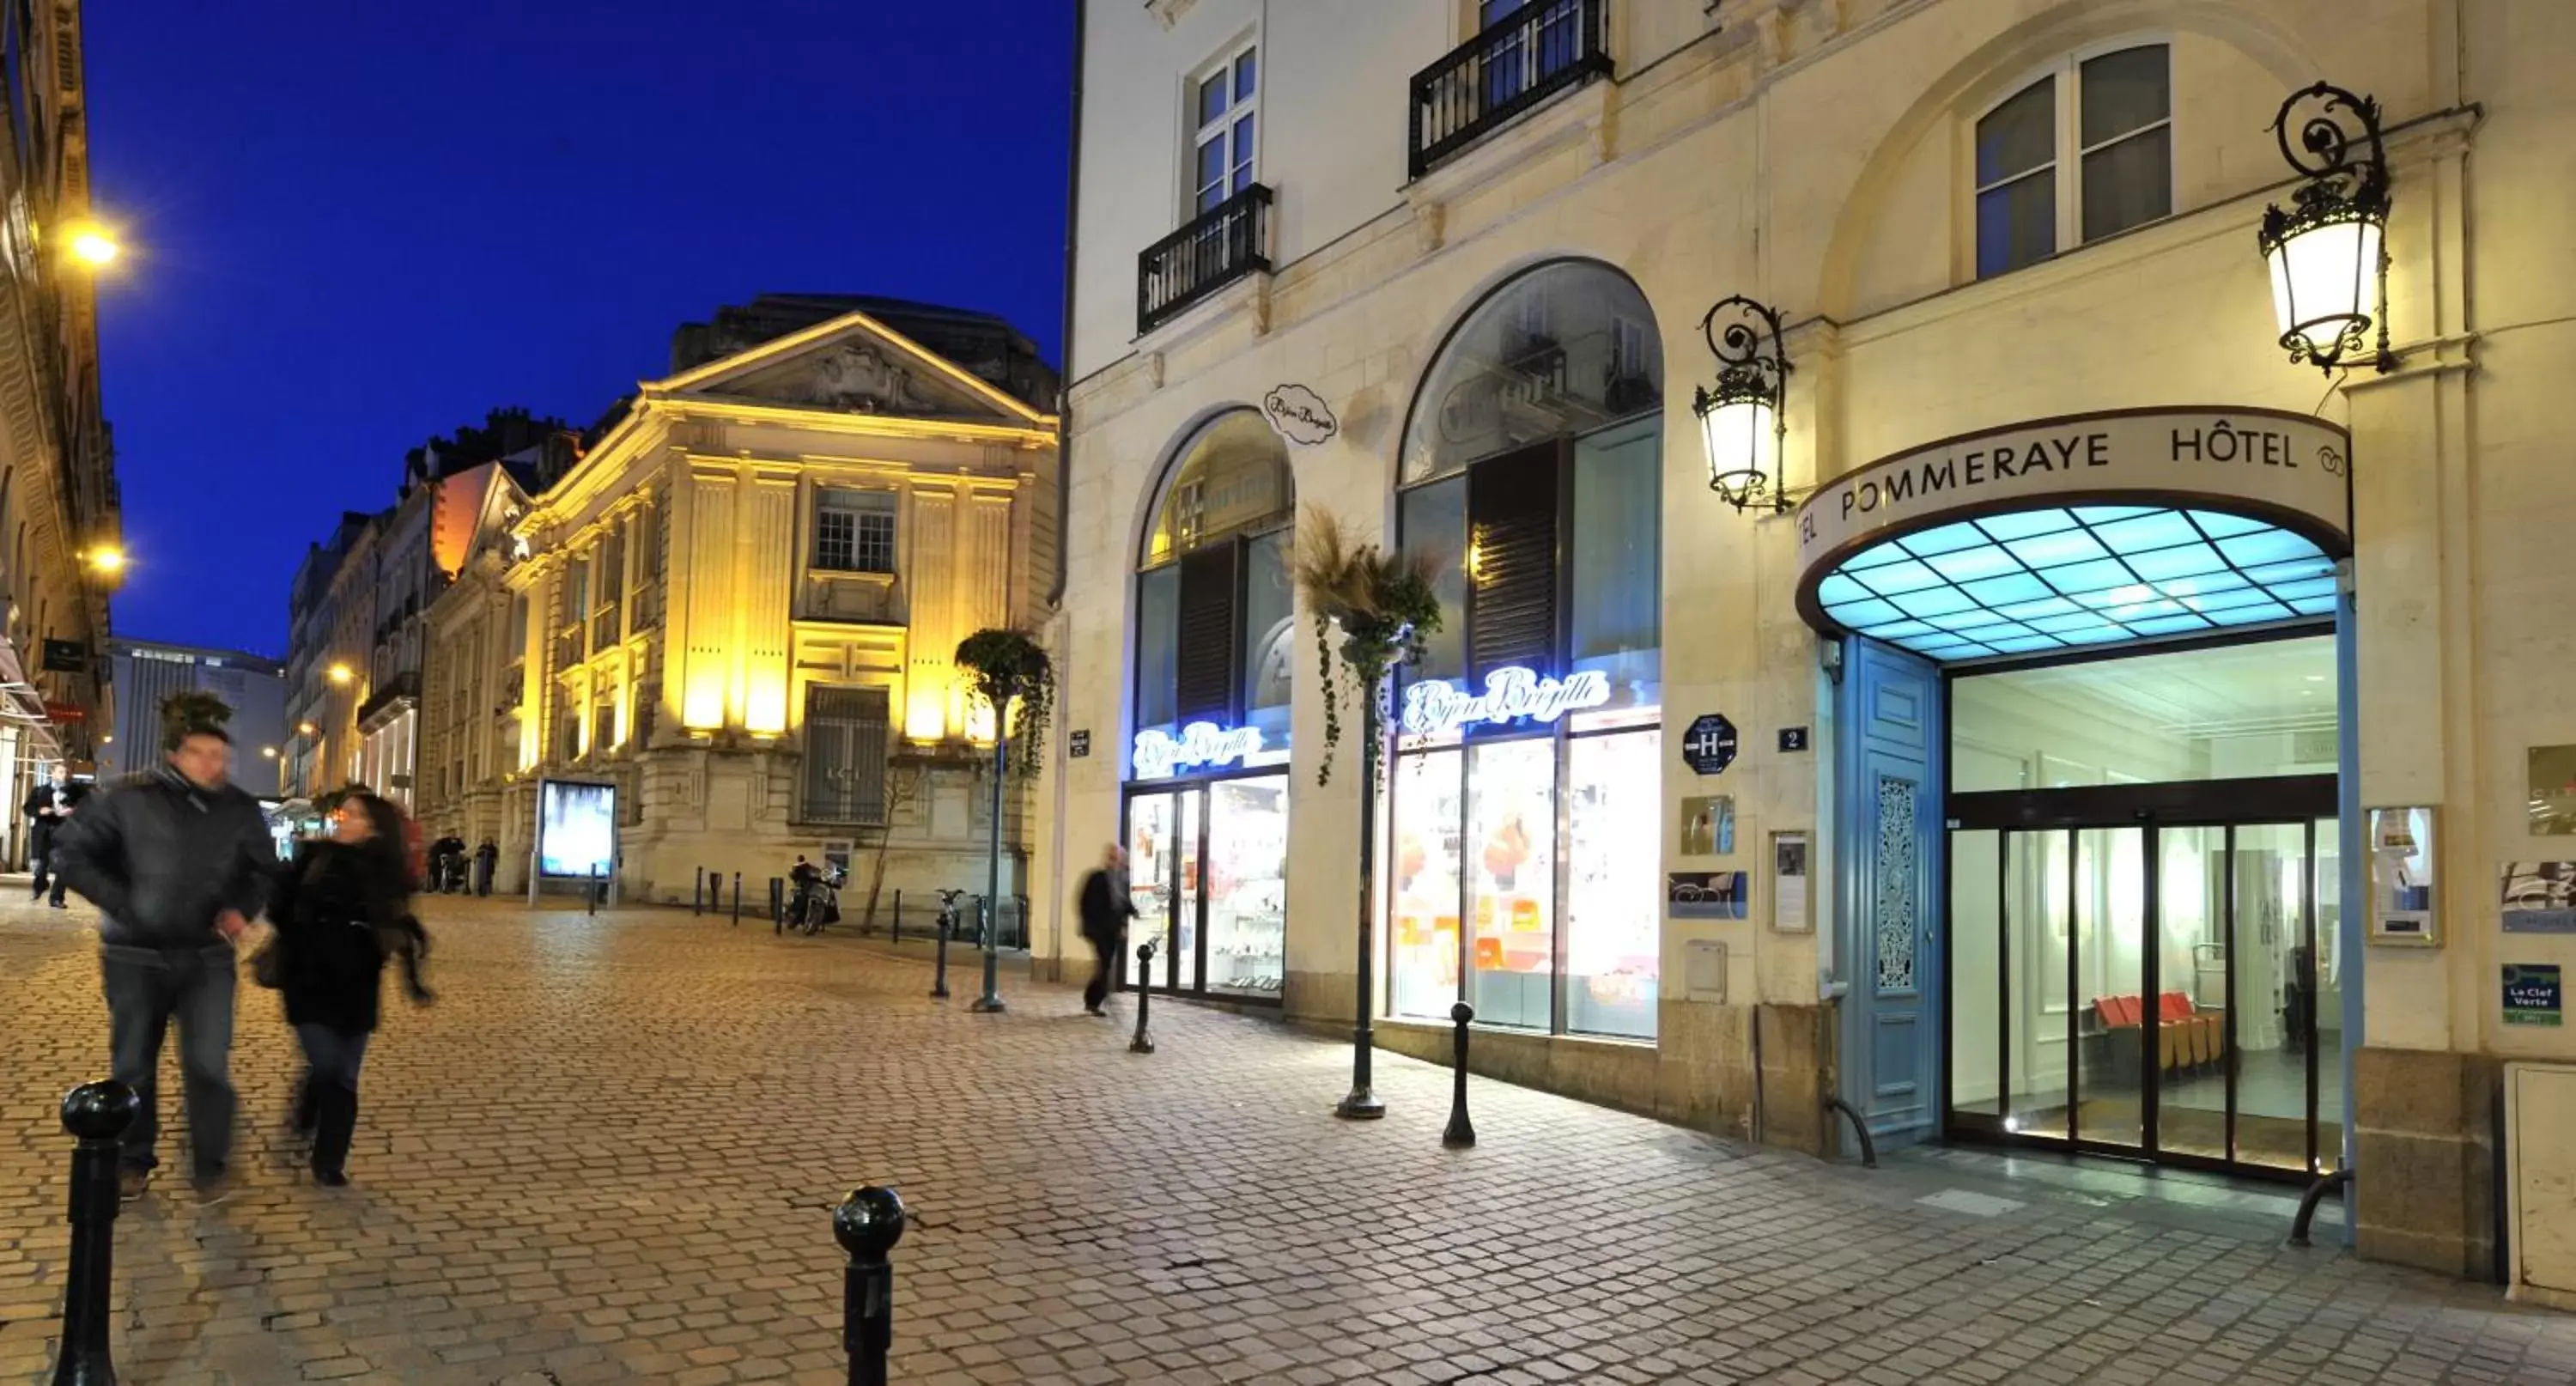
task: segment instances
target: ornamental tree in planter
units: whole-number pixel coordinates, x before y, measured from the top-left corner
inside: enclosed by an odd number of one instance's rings
[[[1422,658],[1426,638],[1440,627],[1441,613],[1435,586],[1437,563],[1425,555],[1386,552],[1376,545],[1352,542],[1334,514],[1310,505],[1301,524],[1294,564],[1298,589],[1314,622],[1324,697],[1326,752],[1318,768],[1318,783],[1328,783],[1341,734],[1341,707],[1353,690],[1361,700],[1362,757],[1360,874],[1354,1074],[1351,1091],[1337,1104],[1336,1114],[1350,1120],[1382,1117],[1384,1104],[1372,1092],[1373,935],[1371,910],[1376,832],[1373,804],[1385,761],[1390,679],[1398,664]]]
[[[1043,734],[1055,700],[1055,680],[1051,660],[1042,645],[1029,633],[1009,629],[986,629],[969,636],[958,647],[954,659],[970,680],[972,690],[994,710],[995,726],[990,858],[983,933],[983,991],[971,1009],[980,1012],[1002,1012],[1005,1008],[997,989],[1000,867],[1003,849],[1003,805],[1012,739],[1018,737],[1022,773],[1034,776],[1041,766]]]

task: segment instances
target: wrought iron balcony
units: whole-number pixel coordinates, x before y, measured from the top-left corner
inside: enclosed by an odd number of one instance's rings
[[[1416,179],[1521,114],[1565,91],[1611,73],[1614,67],[1606,45],[1605,0],[1531,0],[1492,23],[1472,39],[1413,77],[1411,84],[1408,174]]]
[[[1272,191],[1255,182],[1139,254],[1138,334],[1147,333],[1225,286],[1248,275],[1270,270],[1268,228]]]

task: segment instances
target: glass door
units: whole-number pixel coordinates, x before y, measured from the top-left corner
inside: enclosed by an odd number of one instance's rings
[[[1137,913],[1116,975],[1128,979],[1134,949],[1147,941],[1155,942],[1160,975],[1148,982],[1168,987],[1178,892],[1180,858],[1175,838],[1179,801],[1187,791],[1133,795],[1128,802],[1127,843],[1131,900]]]
[[[2290,821],[1951,830],[1949,1126],[1956,1132],[2030,1139],[2125,1155],[2292,1173],[2335,1168],[2340,1154],[2340,992],[2333,951],[2336,819]]]

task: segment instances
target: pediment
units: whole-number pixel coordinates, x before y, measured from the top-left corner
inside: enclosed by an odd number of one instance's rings
[[[658,389],[676,397],[713,398],[850,414],[953,420],[1023,427],[1038,422],[1036,413],[953,364],[860,313],[760,345],[661,383]]]

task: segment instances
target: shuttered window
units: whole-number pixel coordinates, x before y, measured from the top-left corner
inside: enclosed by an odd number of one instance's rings
[[[1553,440],[1478,464],[1468,474],[1469,575],[1470,579],[1469,656],[1477,675],[1508,664],[1546,670],[1555,666],[1559,624],[1558,519],[1563,472],[1563,446]]]
[[[801,821],[808,823],[882,827],[886,820],[885,794],[888,748],[889,696],[885,688],[809,687],[804,718],[805,758]]]
[[[1230,541],[1189,552],[1181,561],[1178,625],[1177,711],[1182,722],[1204,718],[1230,725],[1236,721],[1237,670],[1241,667],[1241,542]]]

